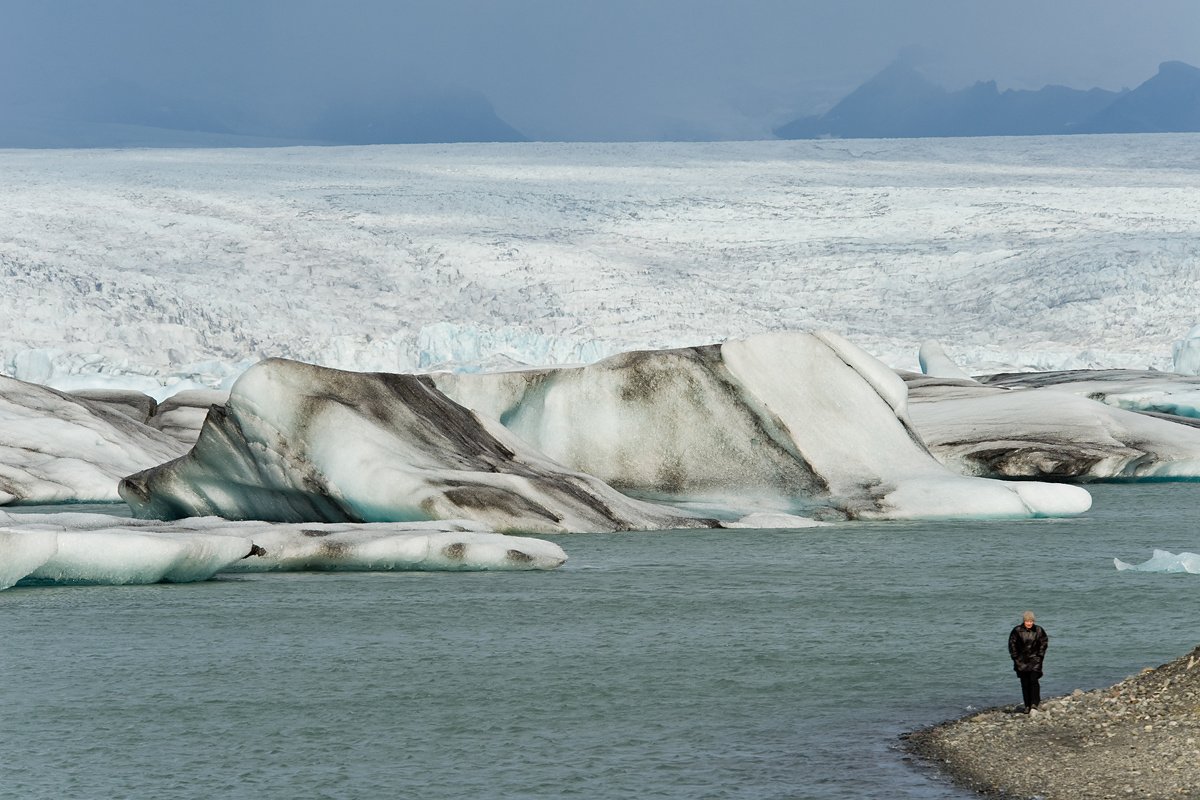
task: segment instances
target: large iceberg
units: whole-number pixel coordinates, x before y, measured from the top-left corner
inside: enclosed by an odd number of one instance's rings
[[[424,376],[350,373],[277,359],[260,362],[238,380],[225,407],[213,407],[195,448],[185,457],[126,478],[120,492],[138,516],[168,518],[205,515],[280,520],[366,521],[468,518],[502,529],[557,532],[686,527],[717,524],[700,513],[734,520],[760,511],[845,518],[1027,517],[1078,513],[1090,507],[1090,496],[1079,488],[976,480],[952,474],[930,456],[907,420],[905,383],[881,363],[833,333],[771,334],[717,346],[622,354],[590,366],[495,373]]]
[[[833,333],[766,334],[713,346],[622,354],[588,366],[477,374],[438,374],[431,377],[440,390],[485,417],[497,419],[531,446],[569,468],[594,475],[626,493],[712,511],[740,514],[760,510],[848,518],[1022,517],[1079,513],[1091,505],[1087,493],[1077,488],[965,479],[946,470],[931,457],[908,419],[905,383],[882,363]]]
[[[7,515],[0,511],[0,590],[15,584],[140,584],[207,580],[217,574],[283,571],[445,571],[554,569],[568,559],[559,545],[541,540],[497,534],[484,525],[463,521],[398,524],[280,524],[251,521],[232,521],[209,517],[167,522],[115,518],[108,515],[77,513]]]
[[[162,518],[215,515],[233,519],[351,522],[469,519],[485,523],[498,530],[565,532],[712,526],[717,523],[625,497],[594,477],[562,468],[514,436],[497,422],[475,414],[446,397],[425,376],[353,373],[272,358],[254,365],[236,382],[225,407],[212,407],[197,443],[185,457],[125,478],[119,492],[139,517]]]
[[[0,505],[17,502],[50,503],[87,501],[118,502],[117,485],[122,476],[175,458],[186,451],[186,444],[136,420],[144,406],[128,398],[88,399],[0,375]]]

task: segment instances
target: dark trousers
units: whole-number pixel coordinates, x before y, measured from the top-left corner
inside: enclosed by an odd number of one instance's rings
[[[1021,683],[1024,703],[1027,709],[1037,707],[1040,703],[1040,690],[1039,681],[1040,673],[1036,671],[1016,671]]]

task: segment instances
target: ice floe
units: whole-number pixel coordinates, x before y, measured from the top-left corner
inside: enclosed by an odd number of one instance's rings
[[[543,540],[498,534],[479,524],[466,521],[396,524],[281,524],[253,521],[232,521],[211,517],[169,522],[138,520],[86,513],[0,514],[0,589],[15,585],[141,584],[206,580],[217,574],[294,571],[453,571],[554,569],[568,560],[560,546]]]
[[[1117,569],[1123,571],[1128,570],[1145,572],[1166,573],[1200,573],[1200,554],[1184,552],[1177,555],[1168,551],[1155,549],[1151,558],[1140,564],[1129,564],[1114,557],[1114,564]]]

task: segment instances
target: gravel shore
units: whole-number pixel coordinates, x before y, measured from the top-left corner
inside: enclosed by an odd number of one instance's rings
[[[936,766],[960,784],[985,794],[1048,800],[1082,800],[1088,798],[1200,798],[1200,650],[1154,669],[1147,669],[1111,687],[1045,700],[1027,716],[1020,705],[992,709],[907,735],[905,749]]]

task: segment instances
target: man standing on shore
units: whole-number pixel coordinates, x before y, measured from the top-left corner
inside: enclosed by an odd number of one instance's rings
[[[1034,623],[1035,617],[1032,612],[1028,611],[1023,613],[1023,622],[1012,630],[1009,637],[1009,652],[1014,664],[1014,668],[1021,682],[1023,697],[1026,713],[1040,704],[1040,694],[1039,679],[1042,674],[1043,659],[1048,646],[1048,636],[1042,628]]]

